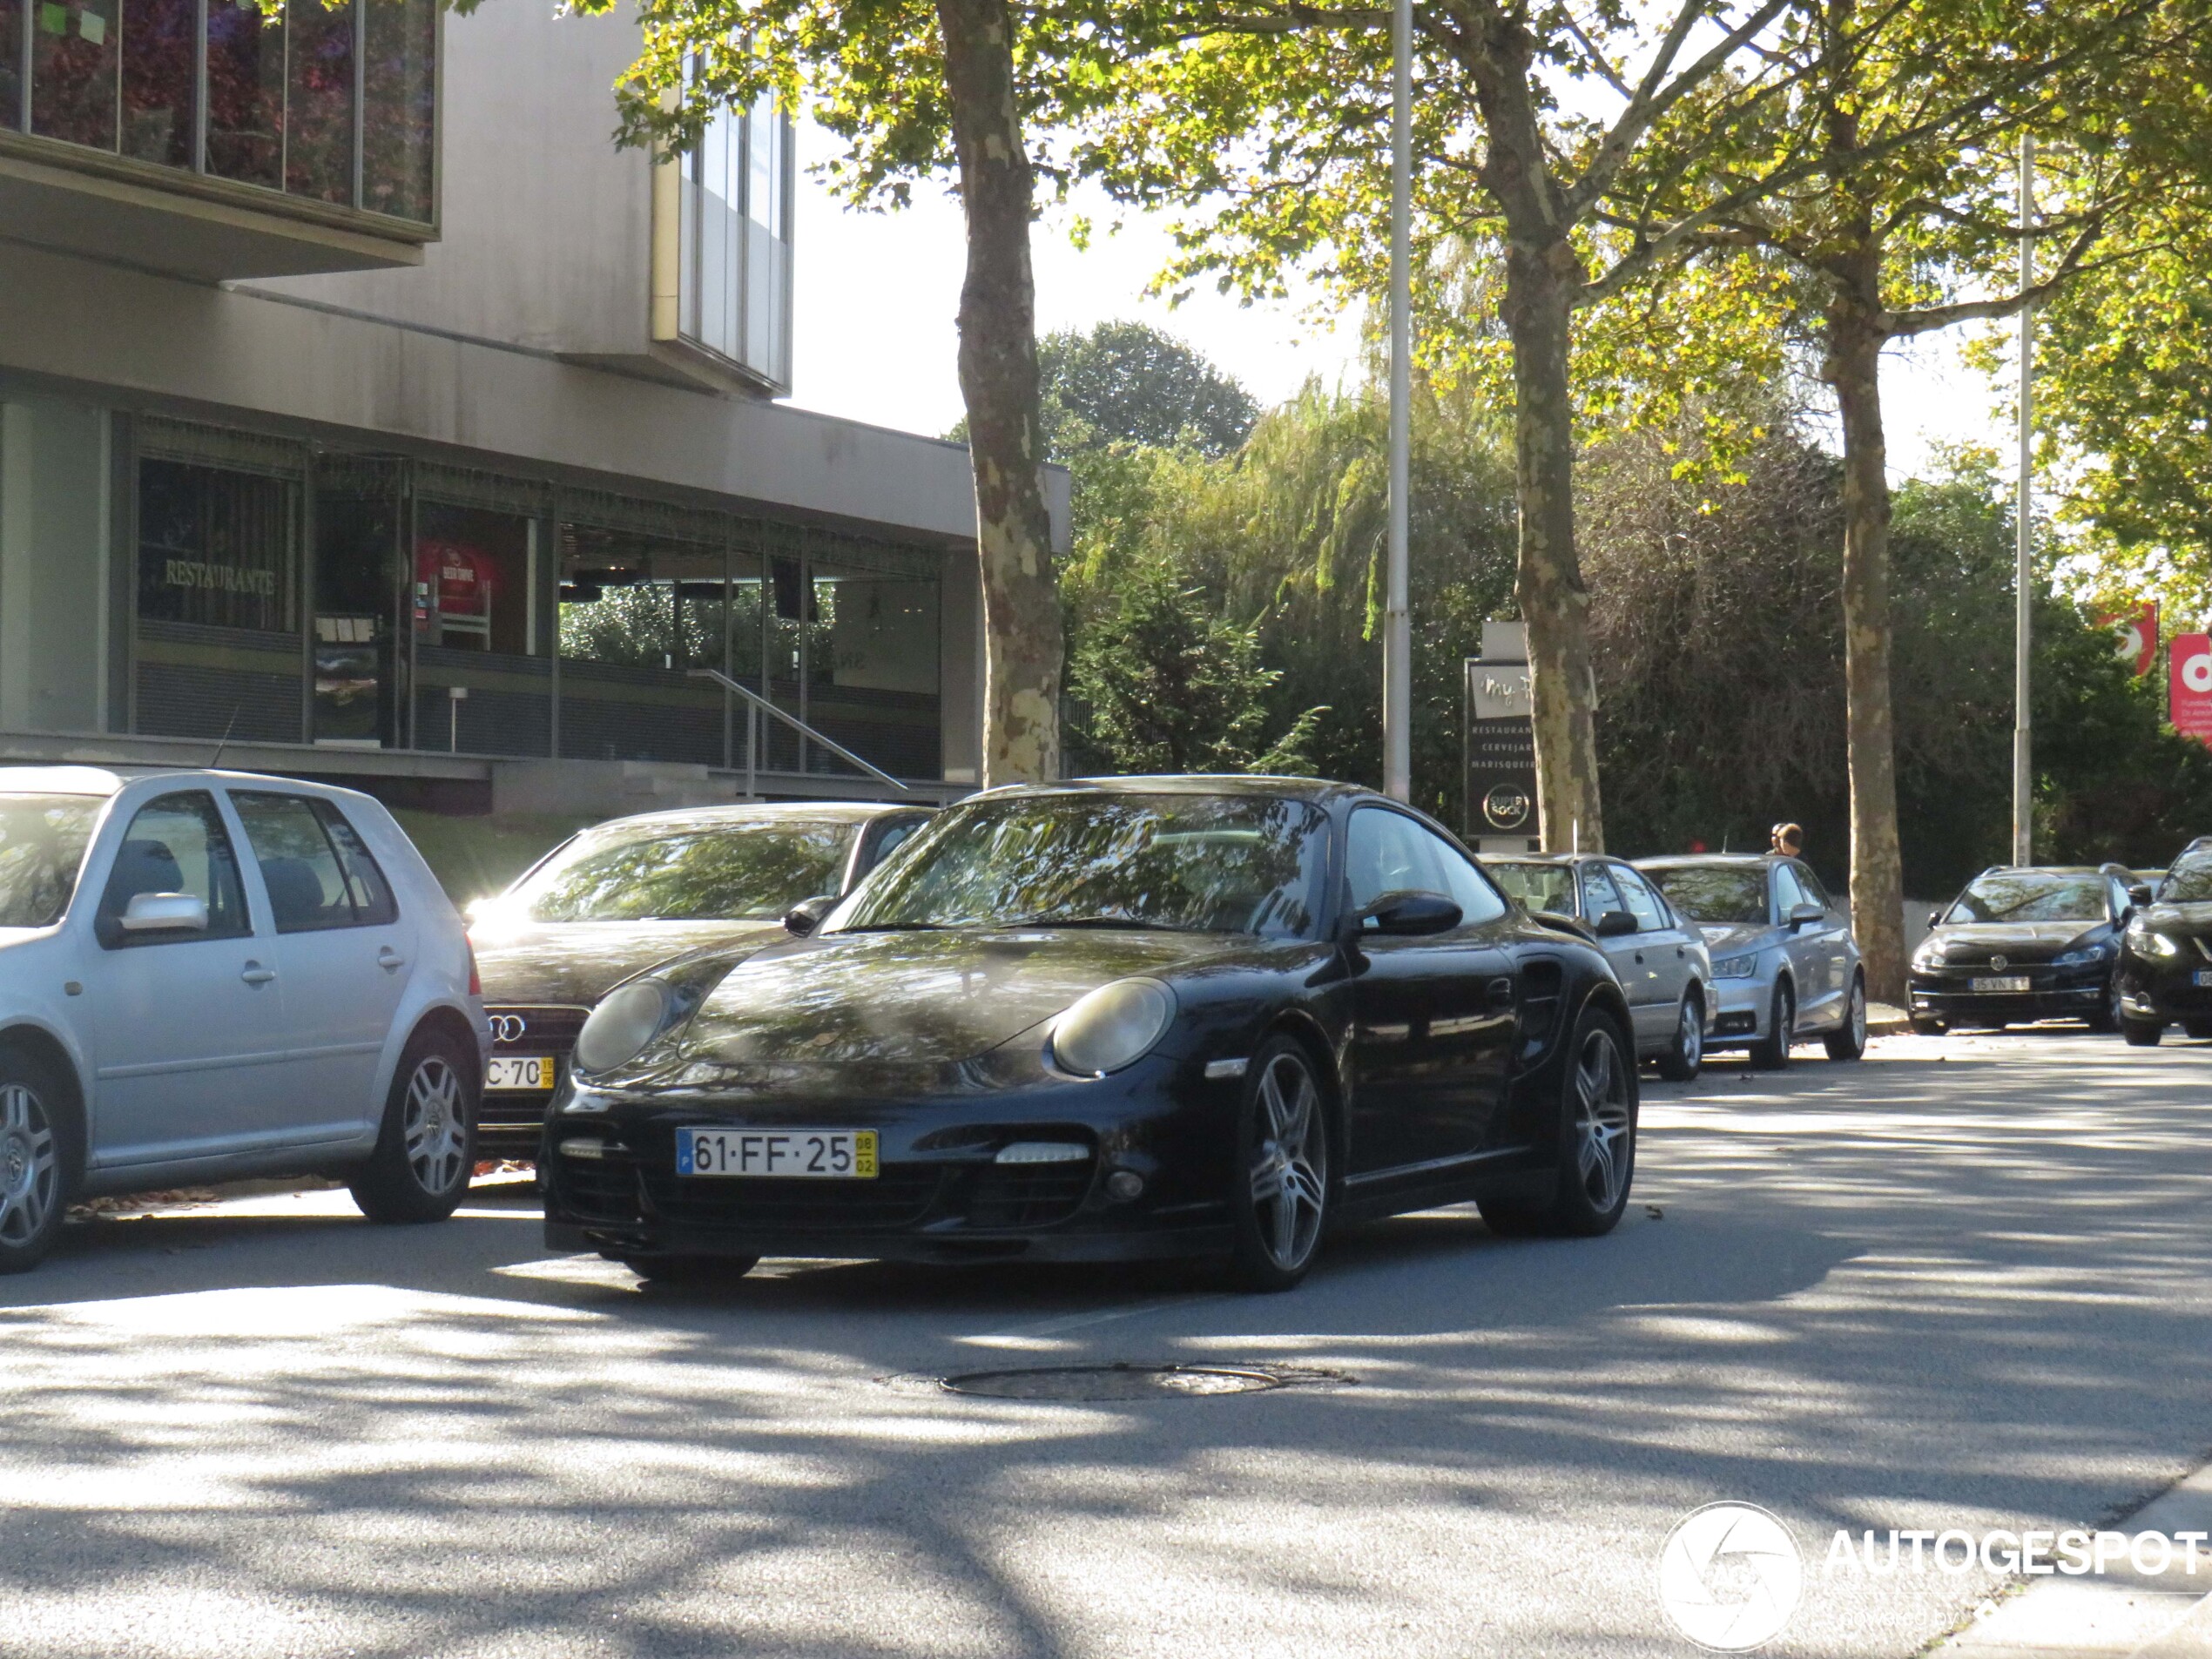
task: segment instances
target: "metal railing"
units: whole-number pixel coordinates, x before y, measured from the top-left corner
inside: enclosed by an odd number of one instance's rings
[[[909,785],[870,763],[759,693],[718,670],[705,667],[688,670],[689,677],[710,679],[744,699],[747,706],[746,792],[749,798],[755,796],[759,752],[759,712],[764,711],[881,783],[907,793],[921,792]]]

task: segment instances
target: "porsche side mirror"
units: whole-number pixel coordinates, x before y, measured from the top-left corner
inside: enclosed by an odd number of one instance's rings
[[[2128,897],[2133,904],[2139,907],[2147,907],[2153,902],[2153,891],[2149,884],[2137,883],[2128,887]]]
[[[1611,938],[1631,934],[1637,931],[1637,921],[1632,913],[1618,910],[1603,913],[1595,922],[1595,931],[1600,938]]]
[[[1385,894],[1359,914],[1360,931],[1393,936],[1426,935],[1446,932],[1459,926],[1462,917],[1461,907],[1444,894],[1426,892],[1403,891]]]
[[[827,914],[840,901],[836,894],[824,894],[809,898],[792,907],[784,917],[784,925],[788,932],[797,937],[807,937],[816,931]]]
[[[118,921],[122,931],[127,934],[146,934],[206,931],[209,919],[206,903],[196,895],[179,893],[138,893],[131,898]]]
[[[1802,903],[1792,907],[1789,913],[1788,922],[1793,931],[1805,927],[1819,925],[1825,921],[1825,913],[1822,907],[1810,903]]]

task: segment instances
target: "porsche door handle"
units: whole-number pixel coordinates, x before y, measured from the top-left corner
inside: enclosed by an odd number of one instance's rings
[[[257,962],[248,961],[239,977],[246,983],[252,985],[260,985],[274,981],[278,976],[276,969],[263,967]]]
[[[1510,1011],[1515,1003],[1515,982],[1510,976],[1500,976],[1490,981],[1486,988],[1486,1000],[1492,1011]]]

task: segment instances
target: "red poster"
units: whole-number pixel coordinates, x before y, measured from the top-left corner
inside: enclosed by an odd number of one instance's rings
[[[497,585],[496,566],[491,556],[466,543],[426,538],[418,543],[416,581],[435,596],[435,606],[442,613],[483,616],[488,610]]]
[[[2155,663],[2158,644],[2158,606],[2155,601],[2143,601],[2126,611],[2102,614],[2097,619],[2098,624],[2109,630],[2114,637],[2116,653],[2139,676],[2149,673]]]
[[[2169,647],[2170,690],[2169,703],[2171,722],[2178,732],[2212,745],[2212,635],[2200,632],[2174,636]]]

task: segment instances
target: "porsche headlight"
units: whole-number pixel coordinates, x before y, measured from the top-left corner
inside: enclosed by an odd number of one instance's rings
[[[618,988],[597,1005],[582,1027],[574,1047],[574,1060],[578,1070],[589,1073],[604,1072],[633,1058],[658,1036],[665,1024],[671,1005],[667,988],[657,981],[643,979]]]
[[[1124,1068],[1145,1055],[1166,1033],[1176,1009],[1175,995],[1164,983],[1150,978],[1130,978],[1112,982],[1085,995],[1055,1021],[1049,1042],[1053,1060],[1063,1069],[1080,1076],[1096,1077]]]
[[[1757,969],[1757,953],[1752,953],[1722,959],[1713,963],[1712,971],[1715,978],[1731,979],[1748,979],[1755,976]]]
[[[2179,957],[2182,950],[2178,941],[2141,925],[2129,927],[2128,937],[2129,944],[2138,954],[2151,960],[2169,961]]]

